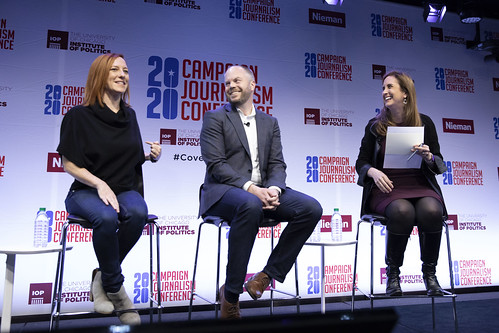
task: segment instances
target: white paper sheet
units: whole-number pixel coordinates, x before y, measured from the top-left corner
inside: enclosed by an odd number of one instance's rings
[[[387,128],[386,145],[384,163],[383,168],[420,168],[421,162],[421,156],[416,154],[409,159],[412,153],[411,150],[413,146],[423,143],[424,137],[424,127],[407,127],[391,126]]]

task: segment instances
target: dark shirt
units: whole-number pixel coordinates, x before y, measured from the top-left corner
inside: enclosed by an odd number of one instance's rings
[[[133,189],[138,190],[136,186],[137,176],[142,174],[141,166],[145,160],[141,136],[134,109],[126,106],[122,101],[119,112],[115,113],[106,106],[100,107],[98,103],[89,107],[80,105],[72,108],[64,117],[61,126],[60,141],[57,151],[77,166],[86,169],[94,175],[107,183],[116,194]],[[77,190],[90,187],[76,180],[71,184],[71,190]]]

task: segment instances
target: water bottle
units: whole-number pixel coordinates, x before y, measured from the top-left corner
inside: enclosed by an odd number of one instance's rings
[[[319,221],[313,231],[309,238],[308,242],[320,242],[321,240],[321,234],[322,220],[319,220]]]
[[[342,241],[342,225],[343,227],[342,218],[338,208],[334,208],[334,212],[332,216],[331,223],[331,233],[332,241]]]
[[[48,235],[49,219],[46,213],[46,208],[40,208],[35,219],[34,224],[34,244],[33,242],[34,247],[46,247],[48,243]]]

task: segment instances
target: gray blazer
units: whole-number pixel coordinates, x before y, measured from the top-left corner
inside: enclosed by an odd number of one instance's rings
[[[243,124],[236,108],[227,103],[222,107],[205,113],[200,138],[201,153],[206,165],[205,179],[200,191],[200,201],[199,216],[203,216],[207,210],[219,200],[225,192],[234,187],[240,188],[251,179],[252,169],[249,146]],[[255,119],[257,128],[258,150],[263,187],[278,186],[283,192],[286,187],[286,165],[283,158],[280,131],[277,119],[267,114],[257,110]]]

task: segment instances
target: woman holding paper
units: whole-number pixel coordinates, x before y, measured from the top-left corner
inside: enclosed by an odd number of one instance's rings
[[[429,296],[444,295],[435,275],[442,233],[442,216],[448,216],[441,191],[434,175],[443,173],[447,169],[442,157],[434,123],[429,117],[418,112],[414,82],[408,75],[398,72],[389,72],[383,78],[382,95],[384,106],[378,116],[368,121],[356,164],[356,170],[359,175],[358,184],[363,187],[361,214],[372,213],[382,214],[387,217],[386,252],[385,258],[387,279],[386,294],[390,296],[402,296],[399,276],[408,239],[414,226],[418,226],[421,252],[423,279]],[[383,167],[385,152],[387,128],[391,126],[403,126],[407,127],[424,126],[424,142],[413,146],[411,151],[422,158],[419,168],[410,168],[392,169]],[[411,159],[417,157],[408,155]]]

